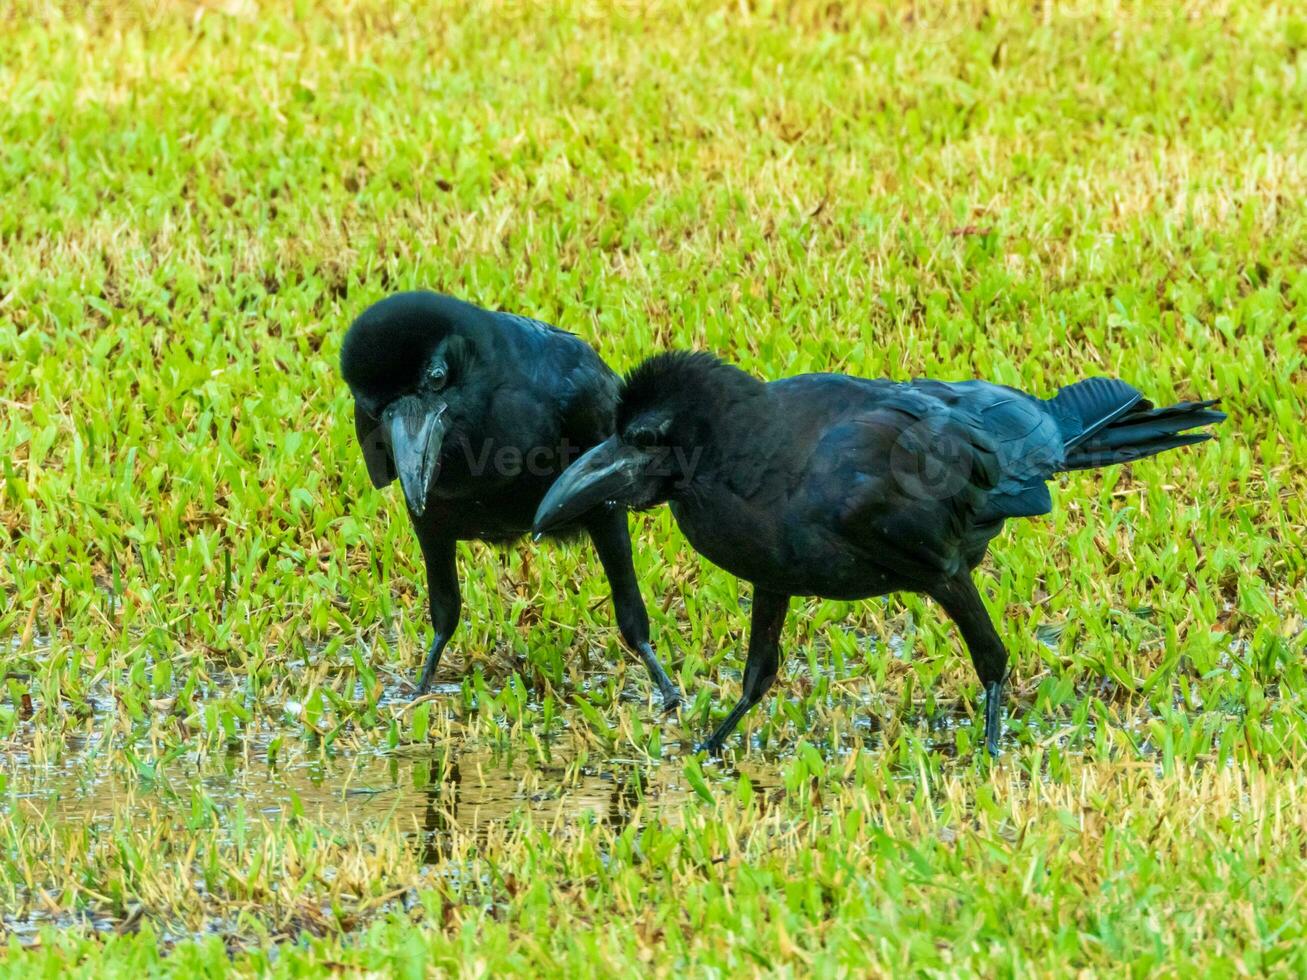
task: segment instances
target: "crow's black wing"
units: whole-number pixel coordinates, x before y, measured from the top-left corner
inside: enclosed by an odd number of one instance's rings
[[[542,322],[513,314],[500,313],[496,315],[516,354],[522,378],[521,388],[506,394],[525,409],[529,404],[537,414],[548,417],[551,436],[581,449],[589,448],[612,434],[620,380],[587,343],[575,335]]]
[[[1059,427],[1040,400],[1006,387],[980,382],[917,381],[906,384],[869,385],[866,407],[848,416],[828,432],[814,453],[812,465],[836,518],[840,533],[876,562],[920,578],[954,574],[974,564],[1007,517],[1046,513],[1052,504],[1044,480],[1060,466],[1064,451]]]
[[[1065,433],[1047,402],[1013,388],[981,381],[943,382],[923,379],[910,383],[913,390],[945,407],[957,424],[982,434],[993,446],[997,470],[995,483],[974,516],[979,521],[1044,514],[1051,510],[1051,498],[1045,481],[1064,466],[1066,455]]]
[[[813,453],[809,491],[824,499],[839,534],[874,563],[898,574],[924,579],[953,574],[964,567],[966,534],[999,478],[995,446],[970,419],[902,384],[882,390],[872,405],[836,425],[824,437]]]

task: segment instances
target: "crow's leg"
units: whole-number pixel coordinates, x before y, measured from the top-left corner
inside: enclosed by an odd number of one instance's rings
[[[1003,688],[1007,672],[1007,652],[994,626],[991,618],[969,573],[965,572],[952,578],[940,588],[930,593],[956,623],[961,632],[986,693],[985,710],[985,738],[987,750],[992,757],[999,754],[998,743],[1002,727],[1002,710]]]
[[[626,511],[618,509],[604,509],[587,526],[609,583],[619,628],[625,641],[641,658],[651,678],[659,686],[664,710],[671,713],[681,704],[681,692],[662,667],[650,642],[649,620],[634,571]]]
[[[742,696],[727,717],[697,750],[715,754],[721,751],[725,740],[748,710],[761,700],[776,678],[779,665],[779,638],[788,610],[789,596],[755,587],[753,600],[748,652],[742,687]]]
[[[425,694],[429,689],[439,664],[442,653],[459,622],[461,602],[455,557],[456,543],[452,538],[428,538],[420,534],[419,538],[424,557],[428,581],[430,612],[434,633],[417,686],[417,695]]]

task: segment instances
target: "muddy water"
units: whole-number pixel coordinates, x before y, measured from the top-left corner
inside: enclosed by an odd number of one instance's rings
[[[621,830],[641,809],[645,820],[653,813],[670,820],[693,792],[685,779],[680,748],[671,742],[665,759],[607,757],[566,731],[541,742],[539,749],[501,749],[455,731],[429,746],[407,746],[393,752],[339,748],[327,752],[287,736],[270,761],[271,734],[253,737],[237,749],[207,753],[189,752],[165,762],[142,759],[139,766],[120,749],[101,750],[95,743],[68,743],[55,761],[36,761],[24,751],[0,756],[8,790],[0,798],[0,812],[14,808],[51,825],[106,827],[135,818],[155,821],[173,814],[181,822],[195,820],[198,797],[208,825],[222,828],[237,806],[272,821],[296,815],[346,833],[386,823],[418,842],[427,861],[437,864],[451,835],[483,832],[526,812],[538,827],[594,820]],[[744,771],[759,790],[780,785],[776,764],[762,759],[741,761],[738,768],[709,767],[708,779],[733,782]]]
[[[384,728],[343,736],[327,749],[309,740],[296,703],[266,707],[247,728],[245,740],[228,749],[202,735],[169,752],[180,717],[171,701],[151,702],[153,717],[146,731],[127,737],[111,688],[98,689],[88,700],[90,713],[69,736],[51,733],[39,722],[41,708],[0,746],[0,817],[49,830],[90,830],[95,838],[111,839],[124,827],[170,827],[172,837],[201,830],[231,841],[248,819],[265,818],[273,828],[295,816],[347,838],[384,832],[404,835],[431,875],[440,875],[460,860],[455,850],[506,828],[527,815],[534,827],[560,831],[596,822],[618,831],[637,821],[676,824],[695,793],[684,772],[692,738],[704,735],[701,724],[659,719],[655,709],[636,708],[644,730],[660,727],[664,757],[650,759],[627,745],[599,746],[586,725],[569,728],[566,711],[551,735],[506,740],[480,717],[463,727],[453,707],[461,687],[440,684],[431,703],[431,741],[384,751]],[[836,733],[823,716],[814,734],[835,756],[879,743],[879,722],[864,683],[843,682],[823,702],[844,718]],[[705,779],[725,797],[744,773],[759,793],[778,789],[795,745],[787,739],[763,747],[753,743],[730,762],[702,762]],[[20,884],[15,908],[0,907],[0,933],[31,937],[43,925],[123,929],[123,920],[67,911]],[[243,678],[212,673],[190,707],[242,690]],[[390,683],[377,706],[407,724],[411,686]],[[796,688],[810,690],[813,683],[800,663],[790,678]],[[937,717],[931,727],[951,729],[954,719]],[[642,701],[648,694],[637,684],[627,700]],[[50,879],[40,886],[57,896],[59,881]]]
[[[293,757],[273,766],[260,758],[235,755],[173,763],[163,781],[150,789],[123,771],[94,775],[87,771],[65,771],[36,780],[10,780],[18,804],[52,822],[104,825],[135,810],[153,815],[175,806],[180,814],[192,812],[190,785],[198,780],[207,796],[222,810],[242,803],[248,813],[260,813],[271,819],[297,814],[344,831],[386,821],[421,838],[432,860],[439,860],[439,838],[455,831],[470,832],[528,810],[541,823],[594,819],[619,829],[628,823],[638,806],[674,808],[692,793],[676,764],[614,759],[576,765],[576,751],[560,746],[547,762],[473,746],[443,751],[406,752],[394,755],[341,753],[334,757]],[[772,773],[762,770],[756,780],[766,786]]]
[[[676,721],[663,724],[664,758],[613,756],[565,728],[531,748],[488,745],[483,725],[479,736],[465,734],[456,722],[428,745],[409,745],[387,752],[365,742],[353,748],[339,741],[329,751],[309,744],[297,730],[272,724],[229,750],[187,751],[164,762],[150,756],[148,747],[136,746],[135,753],[82,736],[29,752],[13,742],[0,755],[0,773],[6,785],[0,796],[0,815],[13,810],[51,825],[103,828],[137,818],[152,821],[175,816],[181,826],[197,820],[197,796],[204,825],[222,830],[237,807],[273,822],[295,815],[346,833],[384,824],[410,837],[432,864],[440,861],[449,837],[481,832],[528,812],[537,827],[594,820],[619,830],[636,817],[675,823],[682,804],[695,794],[683,771],[692,733]],[[743,772],[760,792],[778,788],[793,745],[753,746],[728,762],[701,760],[706,780],[728,790]],[[853,725],[835,735],[837,755],[878,741],[875,720],[864,708],[866,692],[846,686],[833,700],[843,701]],[[943,714],[932,721],[940,751],[951,754],[954,718]],[[396,688],[381,699],[382,705],[406,703],[410,691]],[[113,712],[111,698],[94,700],[97,717]],[[438,685],[435,698],[456,696],[458,685]]]

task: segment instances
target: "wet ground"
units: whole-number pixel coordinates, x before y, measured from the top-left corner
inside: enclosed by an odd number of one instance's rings
[[[216,819],[237,806],[272,819],[293,814],[346,831],[385,820],[419,840],[431,862],[440,860],[441,838],[455,830],[468,833],[528,811],[537,825],[582,820],[600,821],[620,830],[639,808],[674,810],[695,791],[685,781],[679,761],[613,757],[595,760],[579,741],[565,734],[541,743],[541,750],[505,751],[455,739],[439,746],[403,748],[392,752],[311,749],[302,743],[281,748],[275,761],[268,760],[269,737],[254,739],[240,749],[205,754],[189,753],[170,760],[150,778],[128,768],[120,757],[111,764],[91,748],[74,746],[58,763],[34,764],[20,753],[4,758],[11,804],[52,823],[103,826],[137,813],[157,818],[161,811],[174,810],[181,819],[193,820],[194,787],[202,787],[204,797],[217,803]],[[744,770],[756,787],[766,788],[778,780],[775,766],[761,759],[732,766],[730,776]]]
[[[619,741],[600,746],[582,719],[556,720],[547,736],[533,730],[509,739],[488,717],[456,711],[463,693],[459,684],[439,685],[427,702],[432,718],[432,736],[384,750],[383,726],[324,744],[295,722],[304,706],[290,701],[254,718],[238,739],[175,736],[180,717],[166,699],[156,703],[144,731],[128,731],[111,689],[99,689],[89,700],[90,714],[58,736],[48,734],[38,717],[27,721],[0,746],[0,816],[49,829],[83,829],[108,837],[125,825],[169,826],[178,838],[202,829],[229,843],[236,825],[251,818],[272,826],[299,819],[346,836],[375,834],[379,827],[400,835],[431,874],[439,874],[454,841],[478,840],[527,816],[537,829],[602,824],[618,832],[634,822],[679,823],[685,803],[697,795],[685,768],[699,723],[662,717],[641,699],[647,692],[636,682],[622,697],[647,729],[658,727],[662,744],[655,758]],[[781,744],[753,742],[726,761],[703,762],[704,778],[727,793],[744,774],[755,792],[779,791],[797,743],[793,736],[809,728],[826,760],[882,746],[880,711],[903,709],[859,679],[830,680],[820,696],[811,696],[818,678],[796,662],[786,687],[773,696],[794,722]],[[913,727],[934,754],[954,756],[956,730],[979,723],[964,698],[943,697],[928,704],[916,698],[894,724]],[[0,908],[0,932],[30,937],[44,925],[122,928],[122,921],[68,921],[67,905],[43,903],[21,884],[22,908]],[[393,676],[376,706],[407,720],[412,686]],[[191,708],[242,690],[241,677],[213,674]],[[1021,692],[1010,691],[1009,731],[1022,729],[1033,720],[1016,706],[1030,701],[1037,677]],[[1037,737],[1060,740],[1067,729],[1056,723]],[[735,691],[738,679],[723,671],[727,691]],[[816,717],[789,710],[804,701]]]
[[[684,725],[642,705],[634,708],[648,727],[658,726],[666,741],[660,759],[597,748],[582,722],[556,721],[548,736],[532,733],[525,741],[501,738],[496,725],[473,713],[464,723],[456,718],[461,689],[457,684],[437,685],[429,699],[432,735],[427,739],[386,750],[383,726],[364,733],[356,729],[326,745],[296,722],[304,706],[289,701],[254,718],[237,740],[207,737],[195,732],[178,740],[179,713],[173,697],[154,702],[146,718],[126,727],[112,688],[101,683],[86,700],[83,717],[67,716],[62,736],[41,720],[39,695],[21,704],[22,724],[0,743],[0,817],[52,831],[84,829],[107,838],[123,826],[171,826],[177,836],[203,829],[228,842],[238,821],[262,819],[271,827],[296,818],[347,837],[386,828],[399,834],[436,874],[453,840],[479,839],[528,815],[536,828],[599,823],[619,831],[636,818],[676,822],[681,804],[696,794],[684,775]],[[44,925],[118,928],[122,922],[73,921],[53,902],[46,909],[18,882],[23,908],[0,907],[0,933],[31,937]],[[708,773],[711,780],[734,781],[742,771],[763,791],[777,783],[777,761],[760,757]],[[243,688],[243,678],[214,673],[189,705],[193,711]],[[413,688],[394,677],[377,703],[378,712],[406,719]]]

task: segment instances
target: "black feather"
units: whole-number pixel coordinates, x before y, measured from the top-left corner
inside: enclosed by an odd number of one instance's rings
[[[1093,468],[1133,461],[1171,449],[1202,442],[1212,437],[1209,433],[1182,434],[1194,428],[1221,423],[1227,418],[1225,413],[1211,409],[1219,400],[1180,403],[1158,409],[1141,407],[1150,403],[1142,402],[1132,411],[1118,418],[1079,441],[1068,455],[1063,469],[1070,470]]]
[[[1074,449],[1077,445],[1137,406],[1151,410],[1152,404],[1144,401],[1140,392],[1128,384],[1117,379],[1096,376],[1064,387],[1047,403],[1060,424],[1066,450]]]

